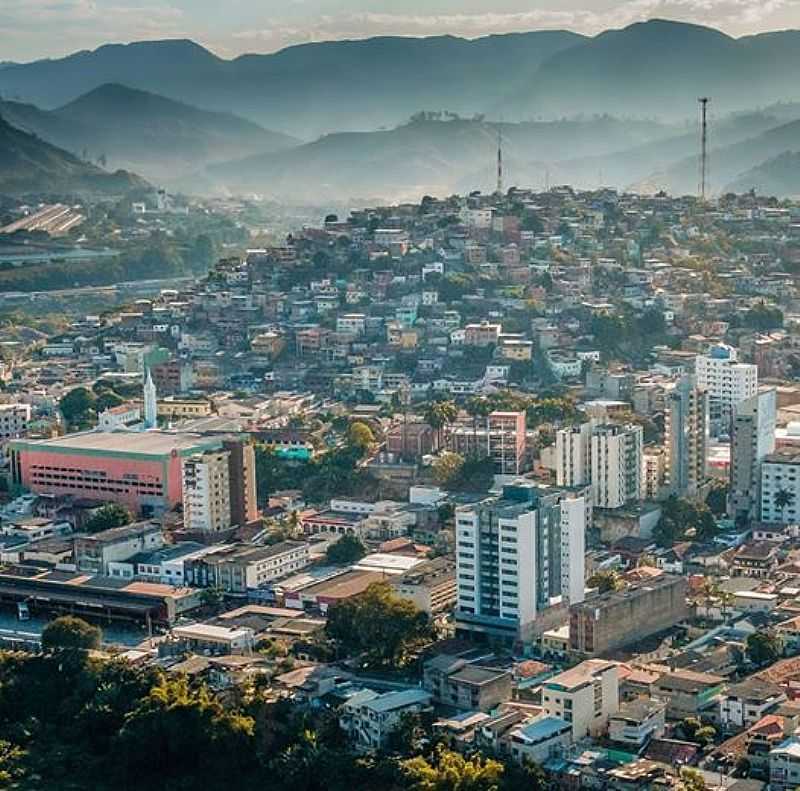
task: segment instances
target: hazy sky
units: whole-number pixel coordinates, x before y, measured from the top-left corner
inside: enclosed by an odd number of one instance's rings
[[[56,56],[106,43],[158,38],[190,37],[226,57],[246,52],[267,52],[295,43],[336,38],[356,38],[382,34],[423,35],[450,33],[472,37],[492,33],[560,27],[591,33],[653,17],[680,19],[716,26],[734,35],[800,26],[800,0],[0,0],[0,60],[28,60],[48,56]]]

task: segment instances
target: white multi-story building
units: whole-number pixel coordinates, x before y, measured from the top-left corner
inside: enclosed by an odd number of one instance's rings
[[[664,475],[667,491],[678,496],[695,496],[707,478],[707,454],[709,438],[709,397],[707,391],[698,387],[694,376],[683,376],[666,398],[665,413],[666,454]]]
[[[388,737],[397,727],[402,717],[407,714],[416,713],[430,708],[431,694],[423,690],[415,688],[381,693],[370,690],[358,692],[349,698],[340,709],[339,722],[344,732],[349,736],[352,746],[360,752],[368,752],[377,750],[384,746]]]
[[[761,390],[755,395],[735,407],[732,428],[730,462],[730,490],[728,503],[730,516],[736,519],[751,519],[760,517],[761,468],[764,458],[775,450],[776,426],[776,392],[774,388]]]
[[[572,736],[575,741],[588,736],[598,736],[606,729],[610,716],[619,711],[619,690],[618,667],[616,663],[595,659],[590,659],[549,679],[544,685],[542,693],[542,707],[548,715],[562,719],[572,724]]]
[[[467,636],[499,639],[510,643],[532,639],[538,627],[549,628],[545,614],[554,605],[582,601],[584,588],[584,560],[586,509],[584,498],[562,490],[546,489],[530,485],[515,484],[504,488],[503,497],[489,498],[476,504],[459,507],[456,511],[456,541],[458,597],[456,613],[456,631]]]
[[[796,448],[785,447],[765,456],[761,465],[761,494],[760,499],[761,521],[769,523],[796,524],[800,521],[800,453]]]
[[[698,388],[707,390],[710,398],[710,429],[712,436],[729,433],[734,409],[745,400],[755,395],[758,388],[758,366],[738,362],[738,353],[735,348],[724,344],[719,344],[712,347],[707,354],[696,357],[695,370]]]
[[[556,432],[556,479],[557,485],[566,487],[583,486],[590,482],[591,445],[592,423],[588,422],[579,425],[561,429]]]
[[[641,426],[631,424],[623,425],[614,424],[598,425],[593,420],[578,426],[562,429],[556,433],[556,481],[559,486],[577,487],[591,484],[593,506],[603,508],[618,508],[640,497],[642,473],[643,431]]]
[[[230,495],[229,450],[214,450],[196,454],[184,459],[182,470],[184,527],[189,531],[217,532],[229,529],[232,525]]]
[[[792,791],[800,785],[800,739],[795,735],[790,735],[781,744],[769,751],[769,791]]]
[[[596,427],[591,435],[591,480],[594,507],[611,509],[621,507],[632,501],[638,500],[640,495],[643,441],[643,428],[637,424],[619,425],[610,424]]]
[[[583,601],[585,590],[585,538],[587,519],[587,503],[583,496],[564,497],[559,503],[560,513],[561,595],[566,602],[575,603]]]
[[[14,403],[12,404],[0,404],[0,441],[24,437],[31,419],[31,408],[30,404]]]
[[[511,755],[518,763],[526,763],[543,764],[552,758],[561,757],[568,753],[572,740],[572,729],[571,724],[560,718],[543,715],[530,722],[525,723],[513,729],[504,739],[508,746]]]

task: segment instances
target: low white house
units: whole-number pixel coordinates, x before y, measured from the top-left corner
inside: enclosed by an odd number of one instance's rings
[[[407,713],[417,713],[430,708],[431,695],[424,690],[414,688],[404,690],[381,693],[366,689],[356,693],[342,706],[339,719],[340,725],[348,735],[355,749],[362,752],[377,750],[384,746],[391,732],[396,729],[402,716]]]

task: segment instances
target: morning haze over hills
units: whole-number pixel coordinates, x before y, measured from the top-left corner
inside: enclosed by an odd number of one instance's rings
[[[575,186],[662,189],[676,194],[697,190],[697,96],[711,96],[710,179],[712,192],[753,187],[778,194],[800,194],[800,171],[775,167],[775,162],[796,163],[791,155],[800,147],[800,77],[800,30],[733,38],[709,27],[654,20],[588,37],[565,31],[543,31],[466,40],[450,36],[417,39],[390,37],[300,45],[271,54],[222,59],[189,40],[171,40],[107,46],[57,59],[0,67],[0,114],[8,123],[74,155],[116,169],[131,170],[153,183],[201,194],[256,193],[284,200],[325,201],[331,197],[391,199],[492,187],[498,135],[502,133],[508,181],[523,184],[569,183]],[[17,174],[0,172],[0,185],[24,183]]]

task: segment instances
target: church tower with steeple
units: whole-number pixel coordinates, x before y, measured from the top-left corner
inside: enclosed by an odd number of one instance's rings
[[[145,430],[157,428],[157,396],[155,384],[153,382],[149,367],[147,367],[144,386],[144,426]]]

